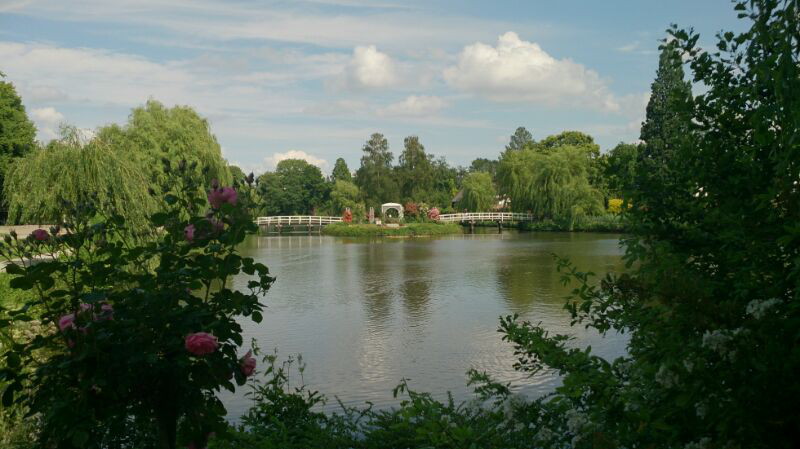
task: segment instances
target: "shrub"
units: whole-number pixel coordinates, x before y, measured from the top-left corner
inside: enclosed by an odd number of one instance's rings
[[[608,200],[608,204],[607,211],[610,213],[614,214],[618,214],[622,212],[622,210],[623,200],[618,198],[612,198]]]
[[[230,390],[246,382],[242,366],[240,317],[261,321],[262,304],[258,301],[274,281],[264,265],[239,255],[236,249],[248,233],[256,231],[242,196],[231,188],[212,188],[207,199],[215,207],[205,214],[197,214],[207,203],[190,177],[176,174],[167,190],[164,210],[149,217],[153,237],[146,241],[132,240],[121,216],[105,216],[90,202],[75,204],[58,230],[26,237],[6,236],[0,248],[0,256],[9,261],[10,287],[26,292],[22,307],[3,312],[7,318],[4,323],[13,326],[33,321],[40,323],[40,331],[31,335],[14,335],[14,342],[2,345],[0,379],[5,385],[2,397],[3,407],[14,406],[41,420],[36,436],[41,447],[176,447],[176,443],[202,445],[209,433],[224,431],[225,408],[216,396],[221,387]],[[250,275],[246,291],[231,290],[228,278],[239,273]],[[50,254],[55,259],[31,265],[25,255],[38,251]]]

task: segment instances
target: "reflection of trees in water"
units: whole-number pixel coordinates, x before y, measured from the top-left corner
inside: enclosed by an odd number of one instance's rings
[[[430,271],[427,264],[432,259],[434,245],[430,242],[423,242],[422,244],[408,243],[404,244],[402,264],[403,270],[403,277],[400,289],[407,318],[412,325],[419,324],[429,316],[429,304],[432,284]]]
[[[362,293],[368,326],[375,328],[382,328],[387,324],[392,314],[392,299],[395,286],[391,274],[391,261],[387,256],[386,252],[390,252],[393,248],[386,246],[393,244],[376,241],[364,245],[364,250],[360,252],[362,259],[360,265],[362,271],[361,276],[362,282]]]
[[[550,292],[557,291],[560,286],[558,274],[555,269],[555,263],[551,256],[545,253],[536,253],[521,257],[517,255],[506,255],[498,257],[497,270],[497,281],[498,289],[511,310],[522,313],[529,312],[535,303],[552,303],[554,299]]]
[[[557,263],[553,255],[568,259],[581,271],[595,273],[597,282],[609,271],[623,272],[624,266],[619,255],[611,253],[607,254],[592,247],[593,244],[607,244],[595,236],[571,234],[573,235],[558,235],[558,239],[552,239],[553,245],[546,244],[540,247],[528,249],[523,248],[507,254],[500,255],[496,264],[498,289],[511,310],[522,313],[530,312],[535,305],[544,305],[561,306],[576,285],[571,284],[563,285],[562,276],[556,269]]]

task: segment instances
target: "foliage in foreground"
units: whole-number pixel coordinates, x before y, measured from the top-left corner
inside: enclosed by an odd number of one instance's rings
[[[222,387],[232,391],[251,373],[253,361],[240,353],[242,329],[236,318],[247,317],[260,322],[263,305],[259,301],[273,281],[264,265],[239,255],[236,249],[248,233],[257,231],[245,204],[247,197],[230,188],[213,187],[206,198],[200,197],[189,165],[183,163],[166,190],[165,210],[149,217],[154,236],[144,241],[132,241],[121,216],[102,216],[90,201],[76,204],[59,228],[37,230],[25,238],[9,235],[0,246],[0,255],[9,262],[10,287],[26,292],[22,307],[0,308],[2,335],[0,374],[4,412],[25,413],[27,419],[37,420],[36,437],[38,447],[77,448],[176,448],[176,443],[201,445],[212,431],[224,430],[225,409],[216,395]],[[242,272],[250,277],[245,291],[229,289],[229,278]],[[30,264],[30,253],[47,253],[54,259]],[[29,323],[37,325],[36,332],[14,332]]]
[[[328,414],[319,411],[319,407],[328,400],[315,391],[310,391],[302,384],[292,387],[289,382],[293,359],[279,364],[275,355],[267,355],[264,359],[266,369],[264,381],[256,380],[252,383],[252,398],[255,404],[242,419],[242,424],[225,435],[210,442],[209,449],[251,448],[256,449],[342,448],[375,449],[391,447],[406,448],[528,448],[535,439],[535,428],[529,425],[527,412],[531,406],[527,401],[510,393],[506,386],[490,382],[485,374],[470,372],[471,382],[476,388],[476,398],[472,401],[458,404],[450,397],[444,401],[435,400],[430,394],[414,391],[404,379],[394,391],[394,396],[401,399],[399,408],[376,410],[371,407],[347,407],[340,403],[340,411]],[[302,360],[298,367],[302,380]]]

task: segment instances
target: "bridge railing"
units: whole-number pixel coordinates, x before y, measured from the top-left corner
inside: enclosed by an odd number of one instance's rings
[[[342,217],[320,216],[270,216],[266,217],[256,217],[256,224],[260,226],[277,225],[325,225],[342,221]]]
[[[444,214],[439,216],[438,221],[443,222],[480,222],[482,221],[505,222],[534,221],[534,214],[523,213],[501,212],[480,212],[478,213],[466,213]]]

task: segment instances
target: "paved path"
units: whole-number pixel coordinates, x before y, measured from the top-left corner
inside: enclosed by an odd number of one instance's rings
[[[41,228],[49,231],[50,225],[15,225],[11,226],[0,226],[0,234],[8,234],[11,230],[15,230],[19,237],[25,237],[29,235],[33,230]]]

